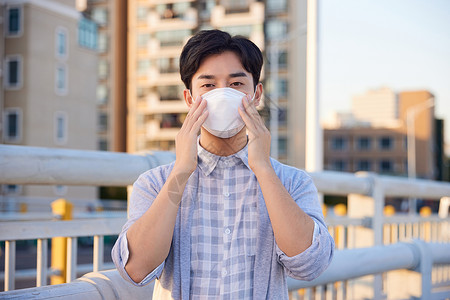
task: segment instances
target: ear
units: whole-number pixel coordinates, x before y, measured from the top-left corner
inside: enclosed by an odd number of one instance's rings
[[[260,103],[262,98],[263,91],[263,87],[262,83],[258,83],[255,90],[255,94],[254,103],[256,107],[259,106]]]
[[[188,107],[190,108],[194,102],[194,100],[191,94],[189,89],[184,89],[183,92],[184,99]]]

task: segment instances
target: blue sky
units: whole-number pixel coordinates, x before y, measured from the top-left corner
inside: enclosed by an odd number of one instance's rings
[[[319,4],[319,93],[322,119],[326,118],[332,111],[350,111],[352,96],[373,88],[390,87],[395,91],[427,89],[436,96],[436,116],[446,120],[446,143],[450,144],[450,0],[318,0]]]

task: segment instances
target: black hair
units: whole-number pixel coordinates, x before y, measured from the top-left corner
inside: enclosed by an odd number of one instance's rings
[[[211,55],[220,54],[226,51],[232,51],[237,55],[246,71],[252,74],[254,86],[258,85],[263,62],[263,57],[260,49],[252,42],[248,39],[242,36],[232,36],[226,32],[218,30],[202,30],[191,37],[183,48],[180,58],[180,75],[183,82],[187,89],[191,89],[192,77],[197,71],[204,59]]]

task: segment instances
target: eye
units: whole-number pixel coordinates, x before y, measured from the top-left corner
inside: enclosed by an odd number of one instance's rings
[[[233,86],[237,87],[235,86],[241,86],[244,84],[241,82],[234,82],[229,85]]]
[[[207,88],[214,87],[214,84],[206,83],[208,84],[204,84],[200,87],[204,88]]]

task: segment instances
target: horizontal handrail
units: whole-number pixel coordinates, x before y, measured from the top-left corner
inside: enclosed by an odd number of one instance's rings
[[[340,281],[348,280],[368,275],[381,273],[389,271],[403,269],[416,270],[422,262],[421,259],[422,245],[424,245],[430,250],[431,262],[435,264],[450,264],[450,243],[426,243],[419,241],[415,241],[412,243],[400,243],[384,246],[376,246],[369,248],[363,248],[340,250],[336,251],[335,256],[326,271],[320,276],[312,281],[306,282],[288,278],[289,290],[293,290],[312,287]]]
[[[125,186],[133,183],[141,173],[156,166],[169,163],[175,159],[175,153],[164,151],[157,151],[141,155],[134,154],[100,151],[95,151],[49,148],[6,145],[0,145],[0,183],[7,184],[33,184],[66,185],[109,186]]]
[[[158,151],[140,155],[124,153],[34,147],[5,145],[0,145],[0,164],[1,168],[0,177],[0,184],[32,184],[65,185],[110,186],[126,186],[132,184],[142,172],[157,166],[168,163],[175,159],[175,153],[164,151]],[[370,195],[373,191],[376,178],[383,187],[385,196],[404,197],[418,197],[430,199],[439,199],[444,196],[450,196],[450,184],[436,181],[420,179],[412,179],[389,176],[379,176],[374,174],[362,172],[357,174],[329,171],[310,173],[320,193],[342,195],[355,194]]]
[[[42,239],[47,239],[57,237],[74,237],[114,235],[120,233],[122,226],[126,223],[126,218],[106,218],[102,219],[90,219],[63,221],[34,221],[12,222],[4,222],[0,223],[1,228],[0,233],[0,241],[6,241]]]
[[[354,249],[337,250],[334,258],[327,270],[315,280],[307,282],[288,278],[288,290],[292,291],[302,288],[307,288],[355,278],[366,275],[386,272],[391,270],[406,269],[417,271],[420,266],[427,262],[421,261],[425,254],[431,257],[430,263],[450,264],[450,244],[424,243],[419,240],[412,243],[398,243],[393,245]],[[108,270],[106,271],[89,273],[73,282],[60,285],[25,289],[0,293],[1,299],[47,299],[51,294],[53,299],[62,299],[69,296],[73,298],[98,299],[144,299],[151,299],[153,283],[142,287],[132,286],[122,279],[116,270]],[[424,253],[424,249],[428,249],[428,253]]]
[[[15,280],[26,279],[35,279],[37,270],[35,269],[20,269],[15,271]],[[93,269],[93,264],[81,264],[77,265],[77,274],[82,274],[82,275],[92,271]],[[47,277],[54,275],[58,275],[61,273],[60,270],[53,269],[48,267],[47,272]],[[110,262],[108,263],[103,263],[102,266],[102,270],[108,270],[116,267],[115,266],[114,263]],[[0,272],[0,280],[4,280],[5,278],[5,274],[4,272]]]

